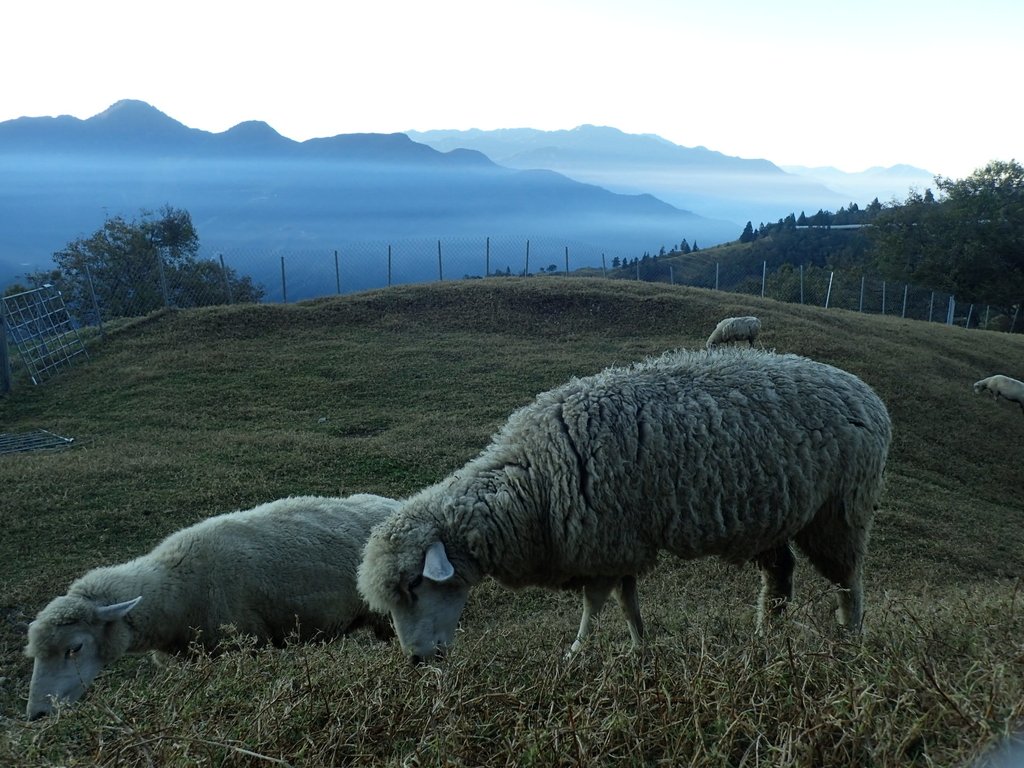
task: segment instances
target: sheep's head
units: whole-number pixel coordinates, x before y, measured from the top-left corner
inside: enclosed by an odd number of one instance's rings
[[[421,539],[386,524],[376,530],[367,543],[358,576],[358,587],[372,609],[381,613],[390,614],[403,650],[415,663],[444,653],[453,642],[457,624],[467,600],[470,584],[457,574],[441,541],[437,537],[425,546],[420,543]]]
[[[26,715],[30,721],[51,713],[55,702],[73,702],[81,697],[89,685],[106,665],[124,653],[126,643],[113,637],[112,625],[124,619],[139,602],[141,597],[123,603],[100,605],[81,597],[65,595],[57,598],[43,609],[29,627],[25,654],[34,660]]]

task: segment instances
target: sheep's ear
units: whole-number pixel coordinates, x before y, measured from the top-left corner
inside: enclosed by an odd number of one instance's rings
[[[422,576],[435,582],[444,582],[454,577],[454,569],[447,557],[444,545],[440,540],[430,545],[426,552]]]
[[[124,618],[131,610],[135,608],[142,599],[142,595],[130,600],[115,604],[97,607],[96,612],[96,617],[99,621],[106,622],[112,622]]]

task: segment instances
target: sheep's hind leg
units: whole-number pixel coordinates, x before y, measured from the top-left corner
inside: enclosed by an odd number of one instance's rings
[[[639,604],[636,581],[636,577],[632,575],[623,576],[613,591],[625,616],[630,633],[634,650],[639,648],[643,638],[644,628]]]
[[[847,524],[840,504],[828,501],[812,525],[797,534],[796,543],[823,576],[841,588],[838,598],[837,618],[840,625],[855,633],[861,632],[863,617],[863,566],[868,536],[867,527]]]
[[[762,589],[758,609],[758,628],[763,630],[767,621],[783,613],[787,604],[793,598],[793,574],[795,566],[795,559],[788,541],[772,549],[757,555],[754,559],[760,569],[762,578]]]
[[[613,589],[617,587],[619,580],[615,578],[595,579],[586,583],[583,588],[583,611],[577,636],[565,657],[570,657],[580,649],[584,640],[591,634],[593,621],[602,609]]]

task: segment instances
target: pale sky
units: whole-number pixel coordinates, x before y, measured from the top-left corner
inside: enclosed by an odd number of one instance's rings
[[[589,124],[612,126],[629,133],[652,133],[686,147],[703,146],[732,156],[767,159],[779,165],[831,165],[847,171],[904,163],[959,179],[994,159],[1024,161],[1024,3],[1019,0],[861,0],[839,3],[804,0],[523,0],[497,3],[484,0],[290,1],[270,5],[204,0],[93,0],[6,3],[0,14],[0,119],[65,114],[87,119],[123,98],[142,99],[190,127],[219,133],[244,120],[263,120],[283,135],[298,140],[354,132],[527,127],[551,131]]]

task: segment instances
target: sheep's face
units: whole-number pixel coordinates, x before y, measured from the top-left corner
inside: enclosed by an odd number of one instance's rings
[[[120,620],[138,603],[138,599],[114,605],[98,606],[78,598],[62,597],[52,602],[29,627],[29,642],[24,652],[34,660],[26,716],[30,721],[51,713],[56,702],[70,703],[79,699],[106,664],[107,656],[105,645],[108,625],[113,621]]]
[[[454,569],[448,560],[442,542],[434,542],[425,553],[422,571],[400,585],[396,601],[389,608],[402,649],[416,663],[444,653],[452,644],[458,622],[468,597],[469,586],[456,578]]]
[[[49,648],[34,657],[29,699],[26,715],[30,721],[51,713],[55,702],[71,703],[79,699],[102,669],[103,664],[98,651],[98,639],[88,626],[74,625],[61,628],[65,630],[60,644]]]
[[[445,653],[452,644],[459,619],[468,597],[468,587],[438,584],[425,579],[420,584],[411,587],[412,601],[397,604],[391,611],[392,618],[400,644],[414,664]]]

